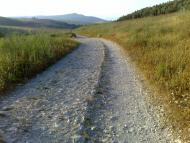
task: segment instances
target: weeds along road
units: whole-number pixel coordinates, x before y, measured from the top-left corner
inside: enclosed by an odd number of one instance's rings
[[[33,79],[25,85],[19,87],[8,95],[1,98],[0,105],[0,127],[4,140],[9,143],[68,143],[77,142],[81,143],[85,142],[128,143],[138,143],[142,142],[147,143],[160,143],[173,142],[168,128],[164,127],[161,128],[155,116],[153,115],[154,111],[145,99],[146,93],[131,64],[129,59],[122,55],[121,49],[113,43],[100,39],[81,38],[77,39],[82,42],[82,45],[72,53],[44,72]]]

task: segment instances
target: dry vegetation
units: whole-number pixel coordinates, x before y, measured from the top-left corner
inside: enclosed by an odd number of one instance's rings
[[[17,83],[29,78],[37,73],[41,71],[56,61],[61,58],[76,47],[79,44],[69,38],[69,35],[61,33],[53,32],[54,31],[48,32],[43,31],[37,32],[29,34],[10,34],[7,36],[0,38],[0,91],[4,90],[11,85],[14,85],[14,83]]]
[[[167,120],[169,120],[174,130],[182,135],[186,140],[190,140],[190,73],[190,30],[189,26],[190,22],[190,12],[181,12],[174,14],[156,17],[150,17],[141,19],[131,20],[121,22],[117,22],[104,24],[99,24],[80,28],[76,31],[83,35],[91,36],[96,37],[102,37],[110,39],[117,42],[125,48],[128,53],[131,57],[131,59],[135,61],[139,68],[143,73],[149,81],[149,83],[155,87],[158,92],[156,99],[161,105],[165,105],[167,112]]]

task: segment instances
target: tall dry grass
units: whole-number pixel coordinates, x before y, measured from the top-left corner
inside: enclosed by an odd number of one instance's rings
[[[47,33],[41,33],[43,34],[38,33],[26,35],[22,35],[12,34],[11,36],[3,37],[5,38],[0,38],[0,91],[2,91],[14,83],[16,83],[24,80],[29,78],[37,73],[41,71],[56,61],[61,58],[76,47],[78,43],[70,39],[69,38],[69,37],[64,34],[52,34],[45,32]]]
[[[187,140],[190,140],[189,132],[190,128],[190,27],[189,29],[190,21],[190,12],[180,12],[175,14],[156,17],[151,17],[140,19],[124,21],[125,22],[117,22],[105,24],[99,24],[91,26],[82,27],[77,30],[78,33],[89,36],[94,36],[107,38],[117,42],[125,48],[129,55],[130,55],[131,59],[135,61],[139,68],[144,74],[151,84],[159,91],[156,98],[161,100],[161,104],[167,105],[168,114],[167,116],[176,132],[181,131]]]

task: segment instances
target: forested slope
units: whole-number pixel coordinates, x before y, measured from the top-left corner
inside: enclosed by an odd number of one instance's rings
[[[140,18],[150,16],[157,16],[159,15],[173,13],[179,11],[189,10],[190,8],[190,1],[188,0],[173,0],[175,1],[170,1],[166,3],[161,4],[153,6],[154,7],[147,7],[140,10],[138,10],[132,13],[127,15],[120,18],[119,19],[118,21],[122,21],[124,20]]]

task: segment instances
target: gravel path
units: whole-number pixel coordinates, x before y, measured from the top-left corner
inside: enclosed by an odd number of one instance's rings
[[[1,98],[0,105],[0,128],[2,133],[7,143],[68,143],[77,142],[81,143],[85,142],[128,143],[138,143],[142,142],[147,143],[172,143],[171,136],[169,129],[165,127],[160,127],[153,109],[145,99],[146,94],[147,94],[134,70],[134,67],[130,64],[130,60],[123,55],[121,49],[113,43],[100,39],[81,38],[77,39],[82,42],[82,45],[72,53],[47,70],[30,81],[25,85],[16,88],[16,90]]]

